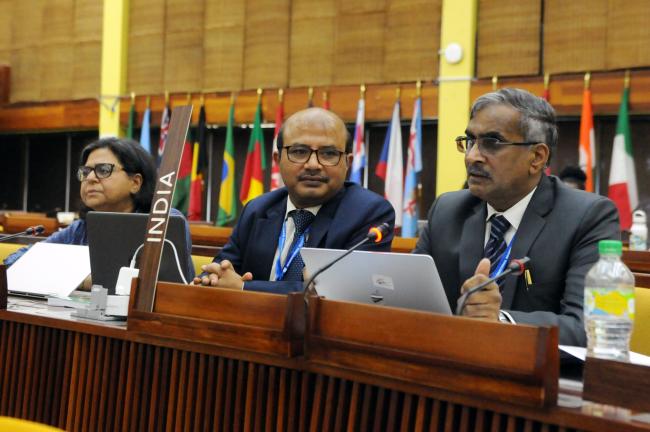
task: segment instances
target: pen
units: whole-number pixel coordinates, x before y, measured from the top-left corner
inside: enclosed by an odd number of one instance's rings
[[[531,273],[529,269],[526,269],[524,273],[526,287],[528,290],[533,283]]]

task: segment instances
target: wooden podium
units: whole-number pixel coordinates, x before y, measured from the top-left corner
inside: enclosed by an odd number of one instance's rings
[[[10,299],[11,307],[0,312],[0,414],[29,419],[71,430],[266,430],[273,431],[404,430],[485,431],[588,430],[649,431],[650,425],[635,422],[617,410],[607,413],[586,411],[584,407],[562,409],[556,402],[558,391],[557,330],[484,322],[419,312],[311,298],[307,311],[300,295],[285,296],[158,283],[152,312],[134,311],[126,326],[85,321],[39,304]]]

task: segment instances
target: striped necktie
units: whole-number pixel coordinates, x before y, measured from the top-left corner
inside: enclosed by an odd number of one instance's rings
[[[293,218],[295,226],[295,231],[292,243],[289,251],[293,250],[300,237],[302,236],[313,221],[315,217],[314,213],[304,210],[294,210],[289,213],[289,216]],[[290,264],[282,280],[289,281],[303,281],[303,274],[304,262],[299,252]]]
[[[505,240],[505,234],[511,225],[504,216],[495,214],[490,219],[491,225],[490,236],[484,250],[484,257],[489,259],[491,263],[490,274],[492,276],[499,262],[507,247]]]

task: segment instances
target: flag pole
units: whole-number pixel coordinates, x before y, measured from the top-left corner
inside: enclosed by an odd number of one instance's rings
[[[366,135],[365,120],[365,104],[364,106],[364,141],[366,160],[363,169],[364,170],[363,187],[367,189],[368,185],[368,169],[369,163],[368,165],[369,155],[369,131]],[[366,88],[365,84],[361,84],[360,89],[360,98],[365,100],[365,96]]]
[[[417,210],[416,219],[420,220],[420,214],[422,206],[422,190],[423,188],[421,180],[421,174],[416,172],[417,182],[417,190],[416,194],[417,206]],[[416,99],[420,99],[422,91],[422,83],[420,79],[416,83]],[[421,106],[420,104],[420,109],[422,109]],[[416,232],[417,234],[417,229]]]
[[[314,91],[313,87],[310,86],[308,89],[308,99],[307,106],[309,107],[313,107],[313,97]]]
[[[625,71],[624,82],[624,87],[625,89],[629,89],[630,87],[630,71],[629,69]]]

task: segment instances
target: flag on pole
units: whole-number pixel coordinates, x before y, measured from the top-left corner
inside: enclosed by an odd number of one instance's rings
[[[547,72],[544,77],[544,87],[543,91],[542,98],[548,102],[550,102],[550,90],[549,86],[550,80],[550,76]],[[547,165],[545,169],[545,174],[547,175],[551,175],[551,171],[550,166]]]
[[[284,116],[283,93],[281,88],[278,93],[278,105],[276,110],[275,123],[275,127],[272,151],[274,155],[278,152],[277,147],[277,140],[283,121]],[[280,173],[279,166],[273,157],[271,164],[271,177],[270,190],[272,191],[284,186],[284,184]]]
[[[581,117],[579,141],[579,166],[586,174],[585,190],[589,192],[595,192],[594,173],[596,164],[595,161],[595,136],[593,122],[593,116],[591,92],[588,87],[583,90],[583,101]]]
[[[365,150],[365,137],[364,128],[365,106],[365,101],[363,97],[359,98],[353,142],[353,157],[352,168],[350,176],[350,181],[360,184],[362,184],[362,171],[366,168],[367,164]]]
[[[128,121],[126,136],[127,138],[134,139],[134,132],[135,124],[137,120],[137,115],[135,105],[135,95],[133,92],[131,95],[131,103]]]
[[[402,226],[403,184],[403,169],[402,142],[400,118],[400,105],[399,100],[395,102],[391,121],[389,125],[379,161],[375,170],[375,174],[384,180],[385,184],[384,191],[384,196],[392,205],[395,211],[395,226],[398,227]]]
[[[164,150],[167,140],[169,126],[170,120],[170,115],[171,109],[170,111],[169,103],[167,103],[163,111],[161,121],[160,137],[159,141],[158,152],[158,166],[160,164]]]
[[[205,107],[203,104],[200,109],[198,126],[196,135],[197,139],[194,143],[193,150],[191,178],[191,184],[189,201],[188,220],[203,220],[203,202],[204,174],[207,163],[207,148],[206,125],[206,116]]]
[[[140,137],[140,142],[143,148],[149,153],[151,153],[151,148],[150,125],[151,108],[148,105],[143,116],[142,127]]]
[[[417,225],[419,214],[417,197],[418,179],[418,175],[422,170],[422,159],[421,155],[422,137],[422,129],[421,122],[422,118],[421,107],[421,97],[417,97],[415,101],[412,120],[410,128],[409,142],[408,147],[403,202],[403,215],[401,237],[417,237]]]
[[[637,206],[639,201],[638,194],[634,161],[632,149],[628,107],[629,103],[629,87],[626,86],[623,91],[618,117],[615,138],[614,138],[610,172],[608,196],[617,206],[619,213],[621,228],[625,230],[630,230],[632,223],[632,213]]]
[[[224,150],[219,197],[219,208],[216,223],[216,225],[221,226],[225,225],[235,220],[237,205],[236,198],[237,196],[235,182],[234,136],[233,132],[234,122],[234,101],[232,98],[229,114],[226,136],[226,141]]]
[[[174,191],[172,201],[172,206],[186,215],[188,214],[190,193],[191,177],[193,161],[191,140],[187,136],[183,149],[180,166]]]
[[[261,127],[261,101],[258,101],[254,122],[254,126],[250,138],[240,194],[240,200],[245,204],[252,199],[264,193],[264,173],[266,169],[266,163],[264,147],[264,139]]]

